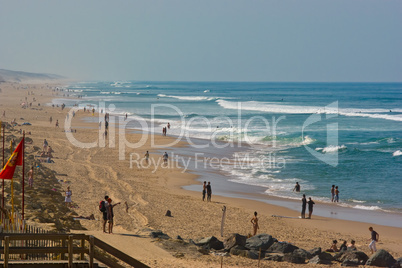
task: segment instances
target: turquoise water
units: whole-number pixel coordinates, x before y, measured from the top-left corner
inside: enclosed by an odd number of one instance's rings
[[[244,149],[228,156],[232,161],[236,159],[242,161],[247,157],[253,160],[246,165],[223,164],[219,169],[226,175],[228,180],[238,183],[266,187],[265,194],[299,200],[301,194],[291,192],[296,181],[301,184],[302,193],[324,202],[330,202],[330,189],[332,184],[339,186],[340,192],[340,205],[367,210],[389,210],[402,213],[402,83],[253,83],[149,82],[119,81],[117,82],[88,82],[75,84],[68,87],[71,95],[83,95],[83,99],[61,99],[54,101],[59,103],[64,102],[68,105],[99,105],[99,101],[105,101],[105,108],[114,103],[116,108],[113,113],[121,115],[128,113],[129,119],[139,116],[145,119],[151,131],[161,132],[161,128],[169,122],[172,126],[168,131],[168,135],[178,135],[189,141],[195,138],[210,140],[226,141],[227,146],[242,143]],[[321,159],[331,159],[330,165]],[[213,151],[220,148],[209,148]]]

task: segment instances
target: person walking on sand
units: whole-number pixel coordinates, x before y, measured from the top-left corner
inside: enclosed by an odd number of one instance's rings
[[[28,184],[31,189],[33,186],[33,166],[32,166],[28,173]]]
[[[163,160],[164,164],[167,164],[168,160],[168,155],[166,151],[163,155]]]
[[[302,206],[301,217],[303,219],[305,219],[305,214],[307,202],[305,194],[303,194],[302,202]]]
[[[375,231],[374,231],[373,227],[369,227],[369,231],[371,232],[371,239],[370,237],[371,243],[370,242],[369,247],[371,251],[372,254],[377,251],[376,246],[376,242],[380,241],[379,240],[379,234]]]
[[[55,125],[56,128],[59,128],[59,122],[57,118]]]
[[[206,187],[207,191],[207,202],[211,202],[211,200],[212,190],[211,185],[209,181]]]
[[[334,202],[339,202],[339,193],[338,186],[336,186],[335,189],[335,197]]]
[[[110,197],[106,195],[104,198],[104,200],[102,202],[102,211],[101,209],[103,216],[103,232],[106,233],[106,229],[105,229],[108,217],[107,219],[107,209],[106,205],[108,201],[107,201],[109,198]]]
[[[68,186],[66,191],[65,194],[65,203],[66,207],[71,207],[71,203],[72,201],[71,197],[72,195],[72,191],[71,191],[69,186]]]
[[[259,228],[257,214],[256,210],[254,213],[254,217],[251,220],[252,225],[253,223],[253,235],[254,237],[257,233],[257,231]]]
[[[206,185],[207,187],[206,182],[205,180],[203,184],[202,196],[202,200],[205,201],[206,191]]]
[[[331,202],[334,202],[335,196],[335,185],[332,185],[331,190]]]
[[[145,159],[147,164],[149,163],[149,151],[146,151],[145,155],[144,156]]]
[[[297,181],[296,184],[293,189],[293,191],[300,192],[300,185]]]
[[[108,197],[106,205],[107,210],[107,214],[108,224],[109,222],[108,228],[109,234],[112,234],[113,228],[113,217],[114,219],[113,209],[115,206],[120,204],[120,202],[117,203],[113,205],[112,203],[112,199]]]
[[[306,203],[308,203],[308,207],[309,215],[308,219],[311,219],[311,217],[313,210],[313,205],[315,204],[314,201],[312,201],[311,197],[309,197],[309,201]]]

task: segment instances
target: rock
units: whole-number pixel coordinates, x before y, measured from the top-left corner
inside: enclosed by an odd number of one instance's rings
[[[299,254],[289,253],[285,253],[284,256],[283,261],[284,261],[297,264],[304,264],[305,262],[305,258],[298,255]]]
[[[201,247],[199,249],[198,247],[198,252],[199,252],[204,255],[209,255],[210,251],[211,250]]]
[[[243,253],[241,252],[247,250],[246,248],[240,245],[237,245],[233,247],[230,250],[230,254],[235,255],[239,255]]]
[[[299,248],[289,243],[285,242],[276,242],[272,244],[273,245],[269,247],[269,250],[275,252],[287,253],[291,253],[295,250]],[[246,246],[247,248],[247,245]]]
[[[357,265],[364,265],[367,261],[369,257],[363,252],[359,251],[356,251],[349,250],[342,252],[342,255],[338,257],[334,256],[334,258],[340,262],[345,263],[351,263],[349,264],[357,263]]]
[[[282,262],[284,257],[284,254],[280,253],[265,253],[265,257],[264,260],[269,260],[273,261]]]
[[[320,254],[321,253],[321,249],[322,248],[319,247],[315,248],[311,250],[308,251],[311,255],[313,257]]]
[[[331,264],[333,259],[332,255],[328,253],[324,252],[323,252],[318,255],[315,256],[311,259],[310,259],[308,263],[319,264]]]
[[[388,267],[392,267],[396,262],[396,261],[390,253],[383,249],[381,249],[376,252],[367,260],[366,265],[371,266]]]
[[[172,255],[175,257],[178,258],[183,258],[184,256],[184,254],[179,252],[176,253]]]
[[[402,268],[402,257],[397,259],[395,264],[394,264],[393,268]]]
[[[168,209],[165,215],[165,216],[170,217],[172,217],[170,209],[169,211]]]
[[[245,238],[247,237],[242,235],[235,233],[233,234],[232,234],[228,237],[227,237],[223,243],[224,243],[224,247],[226,250],[230,250],[232,248],[237,245],[241,245],[241,246],[245,247],[247,238]]]
[[[177,235],[176,238],[176,240],[183,240],[180,235]]]
[[[267,234],[261,234],[254,236],[247,239],[246,242],[245,247],[249,249],[257,250],[258,251],[261,247],[261,250],[267,250],[273,243],[277,241],[276,239],[271,236]]]
[[[305,259],[310,259],[314,256],[311,253],[303,249],[299,248],[293,251],[294,256],[295,255],[301,257]]]
[[[216,237],[212,236],[210,237],[204,238],[199,241],[195,244],[198,246],[200,246],[208,249],[212,249],[219,250],[224,248],[223,242],[219,241]]]
[[[237,250],[232,252],[232,250],[235,248],[232,248],[231,253],[232,255],[237,255],[243,257],[245,257],[251,259],[258,259],[259,257],[259,253],[257,251],[253,250]],[[236,253],[236,254],[232,254],[234,253]]]
[[[354,267],[359,266],[359,264],[357,260],[344,260],[346,261],[342,262],[341,266],[350,267]]]
[[[169,239],[170,237],[166,234],[161,231],[157,230],[158,231],[153,231],[150,233],[150,237],[155,238],[165,239]]]

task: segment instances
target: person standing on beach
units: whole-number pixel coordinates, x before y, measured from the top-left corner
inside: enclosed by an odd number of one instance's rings
[[[259,229],[257,214],[256,210],[254,213],[254,217],[251,220],[252,225],[253,223],[253,236],[255,236],[257,232],[257,229]]]
[[[335,197],[334,202],[339,202],[339,193],[338,186],[336,186],[335,189]]]
[[[370,237],[371,243],[370,242],[369,247],[371,251],[372,254],[377,251],[376,246],[376,242],[378,242],[379,238],[379,234],[375,231],[374,231],[373,227],[369,227],[369,231],[371,232],[371,239]]]
[[[297,181],[296,184],[294,188],[293,187],[293,191],[300,192],[300,185]]]
[[[206,185],[207,187],[206,182],[205,180],[203,184],[202,196],[202,200],[205,201],[206,191]]]
[[[72,194],[72,191],[71,191],[69,186],[68,186],[66,191],[65,194],[65,201],[66,207],[70,206],[71,208],[71,204],[72,200],[71,198]]]
[[[144,155],[147,165],[149,162],[149,151],[146,151],[145,156]]]
[[[206,187],[207,191],[207,202],[211,202],[211,199],[212,191],[210,182],[209,181]]]
[[[168,155],[166,151],[163,155],[163,161],[166,165],[168,161]]]
[[[308,204],[309,215],[308,219],[311,219],[311,217],[313,210],[313,205],[315,204],[314,201],[312,201],[311,197],[309,197],[309,201],[307,202]]]
[[[102,210],[103,218],[103,232],[106,233],[105,226],[106,228],[107,218],[107,209],[106,205],[108,201],[107,201],[109,198],[110,197],[106,195],[104,198],[106,200],[102,201],[102,206],[103,206]]]
[[[305,194],[303,194],[302,202],[302,206],[301,217],[303,219],[305,219],[305,214],[307,202]]]
[[[331,202],[334,202],[335,196],[335,185],[332,185],[331,190]]]
[[[34,167],[32,166],[27,175],[28,175],[28,184],[31,189],[33,186],[33,169]]]
[[[112,234],[113,226],[113,217],[114,219],[113,209],[115,206],[120,204],[120,202],[113,205],[112,203],[112,199],[110,198],[107,199],[106,207],[107,211],[107,215],[108,223],[109,223],[108,228],[109,234]]]

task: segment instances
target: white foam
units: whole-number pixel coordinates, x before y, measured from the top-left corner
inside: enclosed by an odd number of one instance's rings
[[[339,146],[329,145],[329,146],[322,148],[318,148],[314,149],[317,151],[321,151],[325,153],[332,153],[347,149],[348,148],[344,145]]]
[[[370,206],[356,205],[357,206],[353,206],[353,208],[365,210],[383,210],[380,207],[376,206]]]
[[[366,117],[390,120],[398,121],[402,121],[402,114],[389,114],[389,109],[381,109],[377,108],[371,109],[340,108],[338,109],[316,106],[302,106],[281,104],[266,102],[251,101],[245,102],[231,102],[223,99],[219,99],[215,101],[222,107],[226,109],[239,109],[244,110],[266,112],[270,113],[287,114],[311,114],[315,113],[320,114],[337,114],[345,116],[356,117]],[[402,109],[393,109],[391,110],[398,113],[402,113]],[[386,114],[380,114],[382,113],[388,113]]]
[[[171,95],[159,94],[156,96],[161,97],[174,98],[182,100],[197,101],[203,101],[208,100],[206,101],[215,100],[217,99],[216,97],[212,97],[196,96],[179,96]]]
[[[393,155],[394,157],[399,156],[401,156],[402,155],[402,151],[400,150],[398,150],[394,152]]]

